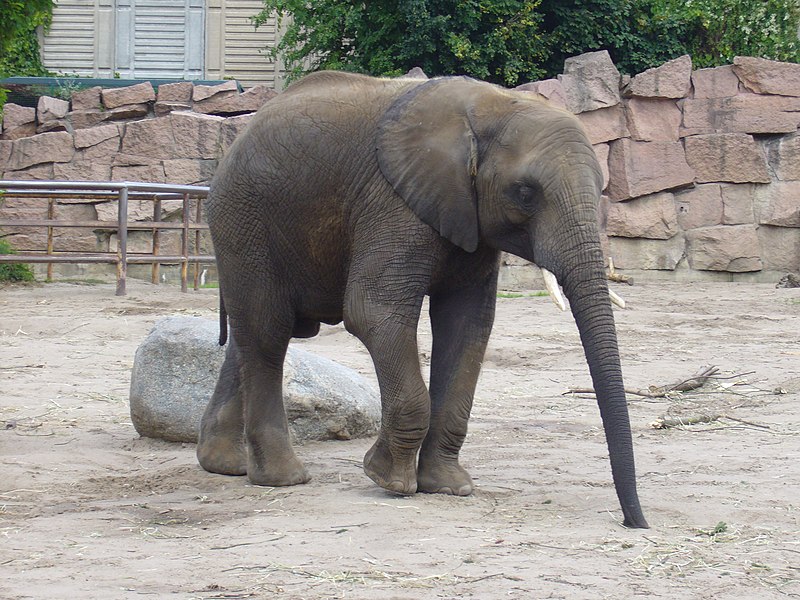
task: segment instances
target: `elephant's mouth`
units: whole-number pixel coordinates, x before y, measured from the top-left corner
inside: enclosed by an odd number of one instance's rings
[[[566,311],[566,300],[563,294],[560,286],[554,274],[545,268],[540,266],[546,289],[551,298],[561,311]],[[624,309],[626,306],[625,300],[609,288],[608,292],[611,302]]]

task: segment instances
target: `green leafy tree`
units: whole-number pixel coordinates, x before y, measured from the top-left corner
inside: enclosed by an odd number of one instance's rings
[[[662,10],[669,13],[681,23],[685,52],[691,54],[695,67],[708,67],[732,63],[734,56],[753,56],[788,62],[800,62],[800,40],[798,36],[800,24],[800,3],[796,0],[662,0]]]
[[[0,78],[14,75],[43,76],[48,74],[41,61],[38,38],[36,28],[40,26],[50,26],[54,4],[53,0],[0,0]],[[0,110],[5,102],[6,90],[0,87]]]
[[[543,0],[541,8],[545,15],[544,25],[548,54],[545,66],[548,75],[553,76],[562,72],[565,59],[588,51],[607,50],[618,69],[624,73],[634,74],[686,53],[684,44],[680,41],[683,33],[683,23],[671,12],[652,0]]]
[[[307,71],[322,69],[339,69],[382,75],[397,76],[418,65],[429,75],[465,74],[510,85],[519,81],[539,78],[543,73],[540,65],[544,57],[539,24],[542,16],[536,11],[539,2],[471,0],[464,2],[449,0],[388,0],[364,3],[338,0],[311,3],[300,0],[264,0],[265,9],[254,19],[258,26],[275,14],[285,31],[272,54],[283,58],[290,78],[294,78]]]
[[[797,32],[800,21],[800,4],[795,0],[536,0],[530,3],[511,0],[386,0],[363,3],[344,0],[325,0],[311,3],[304,0],[264,0],[264,9],[254,20],[260,25],[275,14],[286,30],[271,56],[284,58],[290,79],[316,69],[340,69],[394,77],[417,65],[430,75],[465,74],[507,85],[511,85],[562,73],[564,59],[589,51],[607,49],[620,70],[632,75],[686,53],[692,56],[695,66],[704,67],[730,63],[735,55],[749,55],[800,63]]]
[[[54,0],[0,0],[0,53],[5,54],[11,50],[15,41],[19,36],[27,34],[38,26],[49,24],[55,4]]]

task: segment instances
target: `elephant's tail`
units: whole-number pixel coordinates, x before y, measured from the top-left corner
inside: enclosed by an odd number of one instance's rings
[[[219,345],[223,347],[226,343],[228,338],[228,330],[227,313],[224,302],[223,296],[220,289],[219,299],[220,303],[220,309],[219,324],[220,328],[219,339]]]

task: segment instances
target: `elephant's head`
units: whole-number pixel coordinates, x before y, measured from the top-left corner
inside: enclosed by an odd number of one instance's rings
[[[648,527],[638,501],[629,419],[621,372],[615,327],[597,225],[597,207],[602,185],[600,166],[581,126],[575,117],[529,97],[466,78],[443,78],[414,86],[396,101],[382,119],[378,140],[378,160],[383,174],[421,220],[467,252],[475,251],[479,244],[487,244],[534,262],[563,287],[578,327],[597,396],[609,450],[614,481],[627,526]]]

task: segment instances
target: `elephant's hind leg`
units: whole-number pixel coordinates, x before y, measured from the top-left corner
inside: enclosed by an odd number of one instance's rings
[[[246,472],[249,480],[256,485],[275,486],[285,486],[305,483],[311,478],[291,446],[288,422],[283,402],[282,388],[283,380],[283,365],[295,318],[287,310],[281,311],[277,303],[267,308],[254,308],[238,313],[245,316],[243,321],[238,322],[231,317],[239,354],[245,442],[247,450]]]
[[[197,457],[201,467],[210,472],[231,475],[244,475],[247,471],[247,458],[244,428],[242,397],[240,391],[239,361],[237,348],[231,336],[226,354],[214,392],[201,421],[197,450]]]
[[[431,398],[431,411],[430,426],[420,452],[417,478],[419,491],[460,495],[470,495],[474,489],[470,474],[459,464],[459,453],[467,432],[467,426],[478,376],[494,318],[495,286],[489,285],[484,287],[431,296],[430,309],[433,338],[430,390]]]

